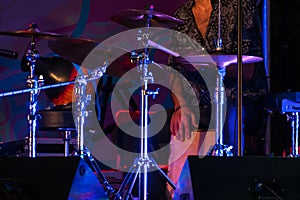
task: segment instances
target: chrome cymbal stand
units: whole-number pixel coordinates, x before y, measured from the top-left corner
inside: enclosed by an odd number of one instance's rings
[[[76,98],[76,102],[75,109],[76,109],[75,114],[76,120],[75,120],[77,131],[77,155],[78,155],[83,158],[85,154],[84,143],[84,127],[85,119],[88,115],[88,111],[86,109],[91,99],[91,95],[86,95],[87,79],[86,81],[85,75],[78,75],[76,79],[74,87],[75,91]]]
[[[289,157],[299,157],[299,148],[298,150],[299,144],[299,130],[298,132],[299,126],[299,112],[288,112],[287,114],[286,112],[287,120],[290,121],[291,131],[291,151],[289,155]]]
[[[76,79],[74,87],[75,89],[76,101],[75,110],[76,120],[75,120],[77,131],[77,150],[76,155],[87,161],[97,174],[100,182],[105,186],[105,190],[107,195],[110,199],[114,198],[115,199],[123,199],[117,194],[116,194],[115,190],[109,183],[102,172],[97,162],[84,145],[84,129],[85,119],[88,115],[87,107],[91,100],[91,95],[87,95],[86,90],[88,82],[95,80],[103,76],[107,68],[108,62],[106,62],[104,67],[99,67],[94,70],[90,75],[79,75]]]
[[[215,145],[210,148],[207,154],[207,155],[212,156],[233,156],[232,150],[233,146],[224,145],[223,142],[223,125],[224,113],[225,93],[225,89],[223,81],[226,74],[226,65],[217,63],[218,73],[214,97],[214,101],[216,105],[216,110],[215,114],[216,122],[216,141]],[[221,0],[219,0],[218,3],[218,37],[216,43],[216,51],[219,52],[223,50],[223,47],[221,33]]]
[[[155,92],[148,89],[148,82],[154,83],[154,78],[151,72],[148,71],[148,64],[152,62],[149,61],[148,52],[149,33],[150,21],[152,17],[153,6],[150,6],[149,13],[145,16],[147,20],[146,25],[145,31],[139,30],[137,37],[137,41],[142,43],[144,47],[144,51],[139,54],[135,52],[132,52],[131,61],[137,63],[137,71],[141,73],[141,78],[140,76],[142,86],[141,89],[141,94],[140,108],[141,112],[140,117],[140,150],[139,157],[135,158],[135,159],[128,172],[124,180],[119,189],[118,194],[121,194],[126,185],[130,183],[129,189],[127,191],[125,195],[126,200],[131,196],[131,192],[134,186],[137,177],[139,177],[138,194],[139,200],[146,200],[148,192],[148,168],[153,167],[157,169],[160,174],[174,190],[176,186],[158,166],[154,159],[148,156],[148,96],[153,94],[153,97],[158,94],[158,88]]]
[[[226,67],[218,67],[218,74],[216,86],[215,90],[214,101],[216,105],[215,117],[216,119],[216,142],[214,146],[210,147],[209,151],[208,151],[207,155],[212,156],[233,156],[232,149],[234,147],[223,144],[223,127],[224,113],[225,93],[225,89],[223,81],[226,73]]]
[[[76,120],[75,120],[77,131],[77,155],[83,157],[85,153],[84,140],[84,127],[85,119],[88,115],[87,107],[91,100],[91,95],[87,95],[86,89],[87,87],[87,82],[95,80],[101,78],[106,71],[107,66],[107,62],[106,61],[105,66],[96,68],[95,71],[94,69],[90,75],[81,74],[83,75],[78,75],[74,83],[75,94],[76,98],[75,112]]]
[[[29,113],[27,116],[28,123],[29,129],[29,157],[36,157],[36,130],[37,120],[36,109],[38,101],[38,96],[40,91],[39,87],[41,87],[44,83],[43,77],[42,76],[38,77],[35,75],[35,66],[36,62],[39,57],[39,53],[38,52],[35,48],[35,39],[33,35],[30,44],[30,49],[27,50],[26,54],[26,58],[29,63],[30,69],[30,73],[28,77],[27,78],[27,84],[31,90],[30,93],[29,109]]]

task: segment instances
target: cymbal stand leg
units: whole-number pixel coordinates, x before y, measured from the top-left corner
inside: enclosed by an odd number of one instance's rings
[[[116,193],[115,189],[110,185],[108,181],[105,177],[100,168],[97,162],[87,149],[85,147],[85,153],[84,151],[83,157],[90,165],[94,170],[96,173],[101,184],[102,184],[105,186],[105,190],[106,194],[107,195],[109,199],[120,200],[122,199],[121,195],[118,193]]]
[[[208,151],[207,155],[212,156],[233,156],[233,153],[231,152],[232,146],[224,145],[223,142],[223,127],[224,113],[225,93],[225,89],[223,81],[226,73],[226,71],[225,67],[219,67],[218,70],[217,84],[215,90],[215,98],[216,110],[215,114],[216,122],[216,142],[214,146],[210,147],[209,151]]]
[[[36,157],[36,126],[37,124],[36,119],[37,121],[36,109],[38,101],[38,97],[40,90],[36,88],[43,86],[44,81],[42,76],[41,75],[38,79],[34,73],[35,71],[35,67],[36,61],[39,57],[39,53],[38,52],[35,48],[35,43],[34,38],[33,38],[30,44],[30,48],[26,53],[26,58],[30,65],[30,73],[27,79],[27,84],[31,90],[30,92],[29,113],[27,117],[29,129],[29,157]]]

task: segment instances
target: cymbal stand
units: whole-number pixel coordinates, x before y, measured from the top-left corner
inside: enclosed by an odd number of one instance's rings
[[[121,185],[118,191],[118,194],[121,194],[126,185],[132,181],[125,195],[126,200],[131,196],[131,192],[134,186],[137,177],[139,177],[138,192],[139,200],[147,200],[148,188],[148,168],[153,167],[157,169],[162,177],[171,185],[174,190],[176,186],[158,166],[154,159],[148,156],[148,96],[153,94],[153,97],[158,94],[158,89],[155,91],[150,91],[148,88],[148,82],[154,83],[154,78],[151,72],[148,71],[148,64],[150,63],[148,55],[148,49],[149,33],[150,21],[152,17],[153,6],[150,6],[149,12],[147,16],[146,15],[147,19],[145,32],[139,31],[137,35],[137,41],[142,43],[144,47],[144,51],[140,55],[133,51],[131,58],[132,62],[136,61],[137,65],[137,70],[141,73],[141,77],[140,77],[142,85],[141,90],[141,95],[140,108],[141,112],[140,117],[140,152],[139,157],[135,158],[135,159]]]
[[[97,174],[100,181],[106,188],[106,193],[109,198],[122,199],[115,191],[113,187],[109,183],[105,177],[96,161],[89,151],[84,145],[84,127],[85,119],[88,115],[87,107],[91,99],[91,95],[87,95],[86,92],[87,82],[95,80],[103,76],[107,67],[108,63],[106,60],[105,66],[96,68],[90,75],[80,75],[76,78],[75,85],[74,84],[76,99],[75,112],[76,120],[75,120],[77,131],[77,150],[76,155],[86,160],[95,171]]]
[[[223,125],[224,113],[225,93],[225,89],[223,81],[226,74],[226,66],[221,64],[217,63],[218,73],[214,97],[214,101],[216,105],[216,110],[215,114],[216,122],[216,142],[214,146],[210,147],[209,151],[208,151],[207,155],[212,156],[233,156],[233,153],[231,151],[233,147],[232,146],[224,145],[223,142]],[[217,52],[223,51],[223,48],[221,34],[221,0],[219,0],[218,3],[218,37],[216,43],[216,48],[215,48]]]
[[[216,142],[214,146],[210,147],[209,151],[208,151],[207,155],[212,156],[233,156],[233,154],[231,151],[233,147],[223,144],[223,125],[224,113],[225,93],[225,89],[223,81],[226,73],[226,67],[218,67],[218,71],[217,84],[215,90],[214,100],[216,105],[215,117],[216,119]]]
[[[77,130],[77,155],[78,155],[83,158],[84,156],[84,129],[85,118],[88,116],[88,112],[86,108],[89,103],[91,99],[91,95],[86,95],[86,91],[87,81],[85,78],[85,75],[78,75],[76,79],[74,87],[75,91],[76,98],[76,102],[75,109],[76,109],[75,113],[76,119],[75,121]]]
[[[290,121],[291,125],[291,147],[292,145],[291,153],[288,155],[291,157],[299,157],[299,149],[298,151],[299,143],[299,136],[298,138],[299,133],[298,128],[299,130],[299,112],[290,112],[286,114],[289,121]]]
[[[74,85],[76,100],[75,110],[76,120],[75,120],[77,131],[77,155],[83,157],[85,152],[84,141],[84,127],[85,119],[88,115],[87,107],[91,99],[91,95],[87,95],[86,92],[87,82],[95,80],[101,77],[102,77],[106,70],[108,64],[107,63],[109,62],[106,62],[104,67],[99,67],[94,70],[90,75],[78,75],[75,81]]]
[[[27,117],[29,129],[29,157],[36,157],[36,125],[37,125],[36,121],[37,121],[36,109],[38,101],[38,97],[40,90],[37,88],[40,87],[45,83],[42,76],[38,77],[34,74],[36,61],[39,57],[39,53],[38,52],[35,48],[35,41],[33,36],[32,39],[30,43],[30,49],[27,50],[26,54],[26,58],[29,63],[30,67],[30,73],[28,77],[27,78],[27,84],[31,90],[30,93],[29,109],[29,113]]]

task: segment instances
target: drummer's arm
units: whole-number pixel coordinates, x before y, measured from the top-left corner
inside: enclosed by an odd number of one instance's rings
[[[176,75],[175,74],[171,74],[170,79],[170,84],[172,93],[171,94],[174,104],[174,112],[171,118],[170,129],[172,135],[176,135],[176,139],[183,141],[190,138],[191,136],[191,131],[190,122],[192,122],[193,126],[197,127],[197,122],[196,124],[195,116],[188,105],[184,97],[184,92],[180,78]]]

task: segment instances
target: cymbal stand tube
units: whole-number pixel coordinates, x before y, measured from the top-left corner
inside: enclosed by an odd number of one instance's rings
[[[216,106],[215,116],[216,122],[216,128],[215,126],[216,136],[215,145],[211,147],[210,148],[207,154],[209,156],[223,156],[227,157],[229,156],[233,156],[231,149],[234,147],[223,144],[223,130],[224,114],[225,94],[225,89],[223,81],[226,73],[226,68],[224,67],[218,67],[218,74],[215,91],[214,98],[214,102]]]
[[[36,61],[39,57],[39,53],[38,52],[35,48],[35,42],[33,37],[30,46],[31,46],[29,50],[27,50],[26,55],[27,61],[29,62],[30,66],[30,74],[27,79],[27,84],[31,90],[30,91],[29,113],[27,117],[29,129],[29,157],[33,157],[32,158],[36,157],[36,126],[37,124],[36,119],[37,121],[36,109],[38,101],[39,89],[36,89],[39,87],[43,85],[44,81],[41,75],[38,79],[35,74],[34,75]]]
[[[81,76],[78,76],[75,82],[76,105],[75,110],[76,108],[76,115],[77,135],[77,154],[81,157],[85,156],[84,155],[84,129],[85,117],[89,116],[88,115],[88,113],[86,110],[87,105],[90,100],[91,100],[91,96],[90,95],[86,95],[86,90],[87,82],[83,75],[79,75]]]
[[[224,77],[226,72],[224,68],[223,70],[222,68],[218,70],[217,84],[215,94],[216,112],[216,143],[222,145],[223,145],[223,127],[224,111],[224,107],[223,107],[225,99],[225,90],[223,82]]]
[[[88,115],[87,106],[91,100],[91,95],[87,95],[86,92],[87,82],[90,81],[97,79],[101,77],[102,77],[106,70],[107,65],[108,67],[108,62],[105,62],[103,67],[98,67],[89,75],[79,75],[76,79],[74,84],[76,99],[76,107],[75,105],[76,113],[76,117],[77,137],[77,154],[81,157],[83,157],[85,152],[84,141],[84,127],[85,119]]]
[[[299,113],[297,112],[292,112],[287,114],[288,116],[288,118],[291,122],[291,132],[292,130],[291,137],[291,145],[292,147],[291,152],[289,156],[292,157],[299,157],[298,144],[299,143],[298,141],[299,137],[298,139],[299,120]]]

